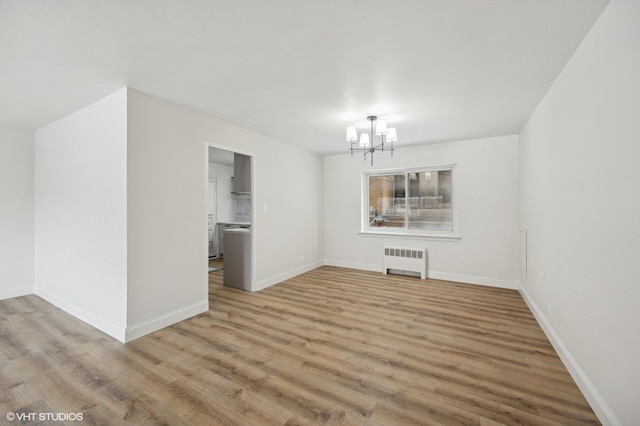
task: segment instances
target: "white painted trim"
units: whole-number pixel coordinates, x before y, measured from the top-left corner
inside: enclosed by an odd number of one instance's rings
[[[75,305],[64,300],[46,290],[35,285],[34,293],[38,296],[71,315],[81,320],[123,343],[125,342],[125,328],[117,325],[80,308]]]
[[[382,273],[382,266],[379,264],[372,264],[353,262],[346,261],[335,259],[324,259],[324,265],[328,266],[332,266],[345,268],[352,269],[362,270]]]
[[[446,170],[452,170],[457,167],[457,163],[449,163],[451,164],[435,165],[426,166],[406,167],[399,167],[383,169],[369,170],[363,171],[368,175],[378,175],[397,174],[401,173],[422,172],[426,172]]]
[[[208,299],[194,304],[168,313],[152,319],[126,328],[124,339],[125,342],[129,342],[143,336],[159,330],[207,311],[209,310]]]
[[[524,287],[518,281],[518,289],[523,298],[547,337],[550,341],[565,366],[603,425],[608,425],[617,426],[622,424],[618,419],[591,382],[586,374],[572,355],[541,310],[530,296]]]
[[[456,242],[462,239],[461,235],[453,233],[439,234],[428,234],[408,233],[411,231],[402,232],[393,230],[385,231],[387,230],[372,231],[368,230],[358,232],[359,236],[370,237],[377,237],[390,238],[388,237],[411,239],[419,239],[441,241],[445,241]]]
[[[266,288],[279,283],[286,280],[310,271],[324,265],[323,261],[311,262],[313,263],[306,264],[300,267],[289,270],[275,276],[264,279],[256,282],[255,286],[252,290],[253,292],[262,290]]]
[[[433,271],[427,270],[427,277],[431,279],[443,280],[478,285],[494,287],[517,290],[517,283],[514,279],[514,281],[485,277],[456,274]]]
[[[451,281],[463,283],[511,289],[517,289],[517,282],[515,281],[497,279],[491,278],[448,273],[427,270],[427,279],[433,279]],[[328,266],[334,266],[382,273],[382,266],[377,264],[369,264],[343,261],[334,259],[325,259],[324,264]]]
[[[4,290],[0,291],[0,300],[8,299],[27,295],[34,294],[34,286],[26,286],[28,287],[23,287],[12,289]]]

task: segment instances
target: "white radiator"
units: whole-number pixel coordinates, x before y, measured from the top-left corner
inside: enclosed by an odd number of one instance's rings
[[[387,274],[389,270],[397,270],[407,272],[414,272],[419,273],[422,279],[427,279],[427,266],[426,249],[425,249],[390,247],[384,247],[383,264],[383,270],[384,274]]]

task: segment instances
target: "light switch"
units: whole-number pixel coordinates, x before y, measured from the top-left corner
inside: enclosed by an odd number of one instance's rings
[[[266,203],[264,203],[264,211],[268,211],[268,204]]]

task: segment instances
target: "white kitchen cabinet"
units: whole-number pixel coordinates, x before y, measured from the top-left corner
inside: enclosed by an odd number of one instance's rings
[[[223,247],[224,239],[224,231],[225,225],[219,222],[218,227],[218,256],[223,256],[224,251]]]
[[[215,215],[208,215],[208,254],[209,258],[215,257],[219,256],[217,232],[217,227],[215,221]]]

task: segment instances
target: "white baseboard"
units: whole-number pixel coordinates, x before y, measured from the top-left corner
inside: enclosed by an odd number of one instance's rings
[[[307,272],[317,268],[324,265],[322,261],[318,261],[306,264],[300,267],[296,268],[290,270],[272,277],[267,278],[256,282],[256,287],[251,291],[259,291],[286,280]]]
[[[34,293],[38,296],[73,316],[96,328],[112,337],[122,342],[125,342],[125,328],[112,323],[70,303],[62,299],[46,290],[36,286],[34,289]]]
[[[427,277],[434,279],[452,281],[471,284],[517,290],[518,288],[516,281],[498,279],[483,277],[465,275],[439,272],[435,271],[427,271]]]
[[[382,273],[382,266],[378,264],[372,264],[353,262],[346,261],[335,259],[324,259],[324,265],[329,266],[340,267],[352,269],[363,270]]]
[[[23,296],[31,294],[34,294],[34,286],[26,286],[28,287],[14,288],[16,289],[0,290],[0,300]]]
[[[554,348],[577,385],[582,392],[602,424],[616,426],[621,424],[611,409],[598,392],[585,373],[571,354],[551,325],[541,310],[530,296],[522,285],[518,282],[518,290]]]
[[[503,280],[490,278],[440,272],[428,270],[427,273],[427,278],[465,283],[511,289],[518,289],[516,281]],[[325,259],[324,265],[379,272],[382,273],[382,266],[377,264],[370,264],[351,262],[333,259]]]
[[[204,312],[208,311],[208,300],[204,300],[189,306],[174,311],[150,320],[125,328],[97,316],[64,300],[42,288],[35,287],[35,294],[66,312],[94,327],[123,343],[129,342],[133,340],[194,316]]]
[[[171,312],[141,323],[126,328],[124,342],[129,342],[143,336],[154,332],[174,324],[192,317],[209,310],[208,300],[204,300],[194,304]]]

